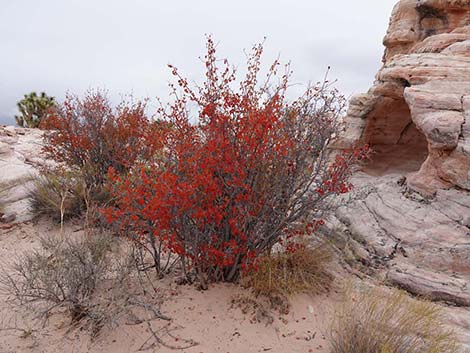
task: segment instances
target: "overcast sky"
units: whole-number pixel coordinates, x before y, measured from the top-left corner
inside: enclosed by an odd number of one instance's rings
[[[242,67],[245,57],[243,50],[265,39],[265,59],[270,62],[279,55],[283,61],[291,60],[295,83],[304,84],[321,79],[328,65],[332,66],[331,77],[339,80],[337,86],[346,96],[368,90],[379,67],[383,50],[382,41],[395,0],[237,0],[233,1],[209,0],[0,0],[0,123],[12,123],[16,110],[16,103],[25,92],[44,91],[62,101],[66,91],[81,94],[88,89],[98,87],[107,89],[112,100],[117,102],[121,94],[132,93],[136,97],[160,97],[165,101],[170,77],[167,63],[175,64],[189,79],[201,82],[203,69],[199,57],[204,55],[205,34],[212,34],[218,45],[219,56],[228,58],[232,64]]]

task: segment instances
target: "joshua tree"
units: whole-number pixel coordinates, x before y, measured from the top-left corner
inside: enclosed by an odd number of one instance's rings
[[[24,127],[37,128],[39,125],[42,119],[46,117],[51,108],[55,106],[55,102],[54,97],[49,97],[43,92],[38,96],[35,91],[28,94],[24,95],[24,98],[17,103],[20,115],[15,116],[16,121],[19,126]]]

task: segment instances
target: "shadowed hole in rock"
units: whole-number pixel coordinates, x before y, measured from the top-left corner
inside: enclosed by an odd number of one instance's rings
[[[374,109],[368,116],[368,123],[365,130],[364,141],[370,145],[374,152],[371,157],[371,160],[365,168],[366,173],[377,176],[395,173],[408,173],[418,171],[425,160],[427,156],[427,142],[424,135],[417,129],[411,118],[411,114],[408,106],[403,98],[397,98],[383,97],[376,105]]]
[[[447,29],[449,25],[449,22],[445,13],[441,10],[431,7],[427,5],[422,4],[417,6],[416,10],[418,14],[419,18],[419,23],[420,31],[422,35],[423,39],[436,34],[441,33]]]

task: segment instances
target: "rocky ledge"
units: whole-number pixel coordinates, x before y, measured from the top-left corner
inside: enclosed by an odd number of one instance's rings
[[[385,50],[382,67],[370,92],[351,98],[344,134],[334,147],[347,148],[357,144],[369,143],[375,152],[367,166],[354,177],[355,191],[337,210],[328,230],[343,239],[343,250],[349,253],[353,261],[362,263],[362,270],[381,277],[389,283],[403,288],[414,294],[470,308],[470,0],[402,0],[394,7],[387,34],[384,40]]]
[[[416,295],[425,296],[438,301],[443,301],[457,305],[470,307],[470,192],[458,190],[439,190],[434,199],[425,199],[404,185],[402,175],[392,174],[380,177],[372,177],[365,173],[359,173],[353,179],[356,188],[340,205],[331,220],[329,229],[340,243],[344,253],[349,254],[348,260],[352,266],[357,268],[357,262],[363,272],[381,277],[391,284],[401,287]]]
[[[333,148],[347,148],[368,143],[374,152],[368,165],[353,177],[354,191],[343,199],[327,224],[326,234],[345,256],[345,265],[360,276],[370,276],[412,293],[444,304],[466,347],[470,349],[470,0],[401,0],[395,6],[384,42],[385,48],[383,66],[377,74],[375,83],[368,93],[356,95],[351,99],[343,134]]]
[[[414,295],[427,298],[444,305],[452,326],[458,332],[462,341],[470,350],[470,192],[456,189],[446,190],[438,190],[433,198],[426,198],[411,189],[406,185],[403,173],[392,173],[380,176],[374,175],[367,168],[353,177],[354,190],[340,201],[339,206],[330,218],[325,230],[327,238],[340,249],[345,267],[360,277],[370,277],[386,284],[403,289]]]
[[[399,159],[403,149],[407,150],[406,160],[416,160],[417,169],[409,171],[407,178],[408,185],[426,195],[431,195],[440,189],[456,187],[470,191],[470,0],[401,0],[394,8],[387,34],[384,40],[385,50],[382,69],[378,72],[374,86],[365,94],[361,94],[352,98],[346,122],[346,132],[337,147],[342,148],[361,143],[370,143],[378,153],[376,160],[388,159],[393,160]]]
[[[37,167],[45,162],[40,155],[42,136],[42,131],[37,129],[27,129],[8,126],[0,126],[0,194],[1,198],[0,211],[0,227],[8,227],[15,222],[23,222],[31,219],[32,215],[29,211],[29,205],[28,194],[31,189],[31,182],[33,178],[37,173]]]

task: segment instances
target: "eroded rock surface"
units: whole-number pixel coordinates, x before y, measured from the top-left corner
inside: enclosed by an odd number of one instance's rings
[[[381,176],[371,175],[366,167],[364,172],[357,173],[353,178],[354,190],[340,201],[339,206],[327,224],[328,236],[341,250],[346,262],[353,271],[371,276],[389,285],[401,288],[416,296],[425,297],[442,304],[452,319],[451,326],[458,331],[463,342],[470,350],[470,191],[453,189],[447,190],[438,190],[433,199],[425,198],[407,187],[403,173],[390,173]]]
[[[395,6],[384,42],[386,48],[383,59],[383,66],[376,76],[376,81],[368,93],[357,95],[351,99],[344,134],[336,144],[337,148],[348,148],[358,144],[369,143],[375,152],[370,163],[353,177],[354,191],[343,200],[328,224],[329,234],[346,255],[346,261],[353,269],[380,279],[390,285],[402,288],[414,295],[423,296],[442,304],[450,318],[450,324],[457,332],[466,349],[470,349],[470,0],[402,0]]]
[[[368,93],[355,96],[350,103],[345,134],[337,146],[343,148],[359,143],[370,143],[378,153],[376,160],[400,158],[402,149],[409,150],[417,164],[416,170],[408,170],[408,185],[424,194],[431,195],[438,190],[455,186],[470,191],[470,0],[402,0],[395,6],[384,42],[386,48],[383,59],[384,65],[377,75],[375,83]],[[410,162],[410,155],[402,160]]]
[[[5,226],[14,222],[23,222],[31,219],[32,215],[29,210],[29,203],[28,194],[31,189],[31,180],[37,173],[37,167],[44,163],[40,155],[42,139],[42,131],[37,129],[28,129],[12,127],[6,127],[0,126],[0,191],[1,221],[0,225]]]
[[[362,263],[366,271],[383,275],[393,284],[404,287],[413,293],[470,307],[470,192],[459,190],[439,190],[434,199],[426,199],[403,185],[403,177],[399,174],[391,174],[379,177],[372,177],[364,173],[359,173],[354,178],[355,189],[336,211],[331,223],[331,229],[348,236],[348,249],[353,259]]]

